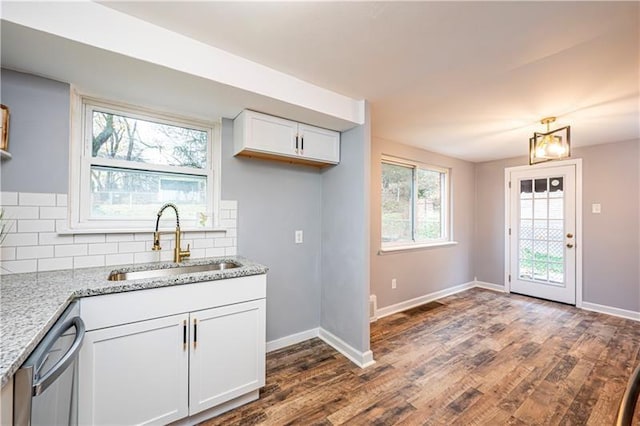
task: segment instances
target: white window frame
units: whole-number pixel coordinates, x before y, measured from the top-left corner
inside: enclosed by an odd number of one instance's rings
[[[442,167],[427,164],[416,161],[398,158],[391,156],[383,155],[381,159],[381,172],[380,177],[382,180],[382,164],[390,164],[409,168],[413,169],[412,194],[412,241],[390,242],[382,242],[382,216],[383,214],[382,203],[380,207],[380,226],[381,236],[380,253],[388,252],[452,245],[458,243],[453,241],[452,228],[452,206],[450,194],[451,194],[451,176],[450,169]],[[442,198],[441,203],[443,207],[442,220],[442,238],[431,240],[416,240],[416,217],[415,213],[417,206],[417,194],[416,190],[417,182],[417,169],[428,171],[434,171],[442,174],[444,178],[444,183],[442,186]]]
[[[221,120],[206,122],[160,112],[142,107],[94,98],[80,94],[72,90],[71,98],[71,135],[70,158],[70,177],[68,198],[69,220],[69,228],[58,233],[92,233],[151,232],[155,229],[156,215],[144,220],[133,220],[125,218],[119,220],[90,218],[90,169],[92,165],[101,165],[111,167],[120,167],[131,170],[148,171],[203,176],[207,178],[207,222],[203,227],[192,220],[180,217],[181,230],[216,230],[219,224],[220,187],[221,177]],[[208,136],[207,165],[205,169],[137,163],[137,164],[124,160],[92,158],[89,140],[92,134],[92,114],[95,109],[135,118],[206,131]],[[167,221],[163,220],[160,224],[175,224],[173,215],[167,215]]]

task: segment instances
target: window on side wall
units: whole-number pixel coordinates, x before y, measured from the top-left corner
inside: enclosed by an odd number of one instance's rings
[[[449,169],[435,167],[393,158],[386,157],[382,159],[381,205],[382,221],[382,250],[392,250],[442,244],[450,241],[449,204]]]
[[[210,227],[214,225],[213,218],[219,192],[219,123],[205,123],[129,106],[125,106],[79,96],[75,100],[76,113],[74,117],[72,143],[72,176],[70,184],[71,229],[120,230],[132,229],[153,231],[157,210],[168,201],[174,203],[179,208],[181,229]],[[175,219],[167,217],[167,225],[171,220],[175,227]]]

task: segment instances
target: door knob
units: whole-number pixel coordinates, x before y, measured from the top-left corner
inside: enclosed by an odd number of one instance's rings
[[[573,238],[573,234],[571,233],[567,233],[566,236],[568,238]]]
[[[569,243],[565,245],[567,246],[565,247],[569,248],[573,248],[574,246],[573,244]]]

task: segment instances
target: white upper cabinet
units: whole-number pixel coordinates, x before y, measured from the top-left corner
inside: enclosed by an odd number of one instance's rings
[[[242,155],[320,166],[340,163],[340,133],[333,131],[251,111],[245,110],[234,120],[234,155]]]
[[[300,140],[300,155],[306,158],[335,163],[339,163],[340,153],[340,133],[304,124],[298,124],[298,133]]]

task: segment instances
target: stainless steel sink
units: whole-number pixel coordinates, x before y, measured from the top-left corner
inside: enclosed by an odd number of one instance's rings
[[[114,271],[109,274],[108,279],[110,281],[117,281],[165,277],[198,272],[225,270],[241,267],[237,264],[232,262],[224,262],[220,263],[182,266],[163,269],[153,269],[128,272],[120,272]]]

